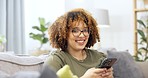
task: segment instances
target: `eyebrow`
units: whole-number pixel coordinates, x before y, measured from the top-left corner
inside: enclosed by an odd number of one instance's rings
[[[72,27],[74,28],[70,28],[72,29],[76,28],[81,29],[78,27]],[[85,27],[82,29],[87,28],[89,27]]]

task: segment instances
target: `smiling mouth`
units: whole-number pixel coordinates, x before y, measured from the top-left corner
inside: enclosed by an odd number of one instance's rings
[[[77,43],[82,45],[83,43],[84,45],[85,40],[76,40]]]

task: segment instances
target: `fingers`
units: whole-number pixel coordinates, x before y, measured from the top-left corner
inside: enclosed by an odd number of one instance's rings
[[[106,78],[104,77],[109,78],[111,77],[109,77],[111,74],[111,69],[107,71],[107,69],[105,68],[100,68],[102,69],[96,68],[94,72],[95,72],[95,77],[100,78]]]
[[[102,68],[103,69],[95,68],[94,72],[97,73],[102,73],[106,71],[106,69]]]
[[[101,76],[103,77],[107,77],[113,74],[111,73],[113,72],[104,72],[106,73],[102,73]]]
[[[107,70],[101,75],[103,78],[113,78],[113,68],[111,68]]]
[[[109,71],[113,71],[113,68],[112,67],[106,70],[108,73]]]
[[[87,72],[86,76],[87,75],[89,74],[90,76],[91,74],[90,78],[113,78],[113,71],[112,73],[113,68],[108,69],[104,68],[99,69],[101,68],[90,68]]]
[[[106,71],[104,70],[106,69],[93,68],[89,68],[91,69],[88,69],[82,77],[83,78],[103,78],[101,76],[102,72]]]

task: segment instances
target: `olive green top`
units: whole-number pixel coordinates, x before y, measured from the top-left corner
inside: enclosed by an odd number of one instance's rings
[[[51,54],[45,63],[54,68],[55,71],[57,71],[65,65],[67,65],[65,64],[69,65],[71,70],[73,74],[79,76],[77,77],[81,77],[89,68],[95,67],[99,64],[100,64],[101,61],[106,57],[103,53],[99,52],[96,50],[86,49],[86,51],[87,57],[83,60],[81,61],[76,59],[67,52],[65,52],[58,50]]]

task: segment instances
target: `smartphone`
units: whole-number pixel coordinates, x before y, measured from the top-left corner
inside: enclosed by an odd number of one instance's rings
[[[107,68],[107,69],[111,68],[113,64],[117,61],[117,58],[106,58],[97,66],[95,67],[100,68]]]

